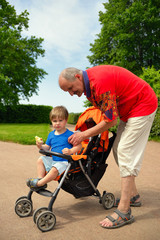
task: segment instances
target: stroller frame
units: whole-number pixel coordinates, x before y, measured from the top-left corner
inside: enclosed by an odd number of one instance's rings
[[[30,190],[27,196],[23,196],[17,199],[15,205],[15,210],[16,214],[20,217],[26,217],[31,215],[33,211],[32,196],[33,192],[35,192],[39,194],[47,197],[51,197],[51,199],[48,205],[48,207],[41,207],[34,211],[33,218],[34,224],[35,222],[38,228],[38,229],[44,232],[51,231],[49,230],[53,229],[56,223],[56,217],[52,211],[53,205],[61,188],[72,165],[74,161],[72,157],[72,156],[67,155],[49,151],[40,150],[39,152],[44,155],[49,156],[54,155],[68,160],[68,165],[65,171],[59,181],[59,183],[57,187],[54,192],[52,192],[46,189],[41,189],[36,191]],[[88,157],[86,156],[88,155],[81,155],[81,157],[78,161],[81,170],[83,174],[92,188],[94,192],[93,194],[87,196],[94,196],[98,198],[99,198],[99,203],[102,204],[105,209],[109,209],[112,208],[115,202],[115,198],[113,194],[105,191],[104,190],[102,196],[96,186],[94,184],[91,178],[87,172],[84,168],[81,160]],[[112,131],[113,135],[109,140],[109,145],[107,154],[106,158],[107,158],[111,150],[114,140],[117,134],[113,132]],[[99,143],[100,137],[100,133],[95,141]]]

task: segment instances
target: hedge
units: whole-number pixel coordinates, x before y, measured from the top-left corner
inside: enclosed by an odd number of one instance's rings
[[[159,105],[155,116],[155,118],[151,129],[150,136],[151,138],[155,138],[160,139],[160,101],[159,99],[158,104]]]
[[[73,112],[69,114],[68,123],[72,124],[76,124],[78,120],[79,116],[83,113],[73,113]]]
[[[158,108],[156,114],[151,130],[150,136],[151,138],[155,138],[159,139],[160,137],[160,70],[156,70],[153,65],[152,67],[148,67],[146,70],[146,68],[142,68],[143,71],[141,75],[140,74],[140,78],[144,79],[153,89],[157,96],[158,100]]]
[[[36,105],[28,104],[30,105],[21,105],[11,106],[13,105],[5,106],[0,105],[0,123],[48,123],[50,124],[51,123],[49,119],[49,114],[53,107],[52,106]],[[72,124],[76,124],[78,119],[81,114],[82,113],[71,113],[69,114],[68,123]]]
[[[49,115],[50,112],[52,108],[52,106],[37,105],[17,105],[15,106],[1,106],[0,109],[0,123],[46,123],[50,124]],[[159,139],[160,137],[160,99],[158,98],[159,107],[157,111],[153,125],[151,130],[150,137],[153,138],[155,137]],[[82,113],[73,113],[73,112],[69,114],[68,123],[72,124],[76,124],[78,119],[81,114]],[[117,130],[117,126],[116,126],[111,130]]]
[[[52,108],[51,106],[35,105],[17,105],[13,106],[9,105],[10,106],[1,106],[0,111],[0,123],[50,123],[49,116],[49,114]]]

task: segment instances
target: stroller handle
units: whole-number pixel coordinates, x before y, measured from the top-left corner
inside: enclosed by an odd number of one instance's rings
[[[39,153],[40,153],[47,156],[51,156],[52,155],[62,158],[69,160],[71,160],[72,159],[70,155],[67,155],[55,152],[45,150],[41,149],[40,148]]]
[[[55,152],[45,150],[41,149],[40,148],[39,153],[40,153],[47,156],[51,156],[52,155],[66,159],[72,161],[70,160],[77,161],[81,159],[87,159],[87,155],[74,155],[76,154],[72,155],[67,155]]]

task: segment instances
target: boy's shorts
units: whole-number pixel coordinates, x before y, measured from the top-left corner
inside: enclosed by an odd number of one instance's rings
[[[50,168],[55,167],[58,171],[60,176],[64,171],[65,171],[68,165],[68,162],[66,161],[54,161],[52,157],[45,156],[41,156],[41,158],[45,167],[47,173],[52,169]]]
[[[146,116],[129,118],[127,122],[123,122],[121,119],[118,127],[117,134],[117,135],[113,145],[113,151],[114,157],[116,161],[119,166],[120,172],[120,176],[122,177],[133,176],[138,176],[142,163],[144,152],[148,139],[156,111],[151,114]]]

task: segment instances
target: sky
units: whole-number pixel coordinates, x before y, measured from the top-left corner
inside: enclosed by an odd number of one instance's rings
[[[58,85],[58,78],[60,73],[64,68],[73,67],[83,70],[91,66],[87,58],[88,55],[91,55],[90,48],[90,43],[93,43],[96,38],[96,34],[100,33],[101,27],[99,20],[99,11],[104,11],[103,3],[108,1],[106,0],[7,0],[11,5],[15,7],[16,13],[19,14],[25,10],[29,11],[29,26],[28,31],[24,30],[22,34],[27,37],[34,36],[44,38],[43,47],[45,50],[45,57],[40,57],[37,62],[37,67],[43,68],[48,74],[44,76],[41,83],[39,85],[38,95],[35,94],[27,100],[23,100],[19,103],[25,104],[48,105],[54,107],[59,105],[63,105],[67,108],[69,112],[79,113],[85,110],[83,106],[86,99],[84,95],[82,97],[74,96],[70,96],[68,92],[63,92]]]

